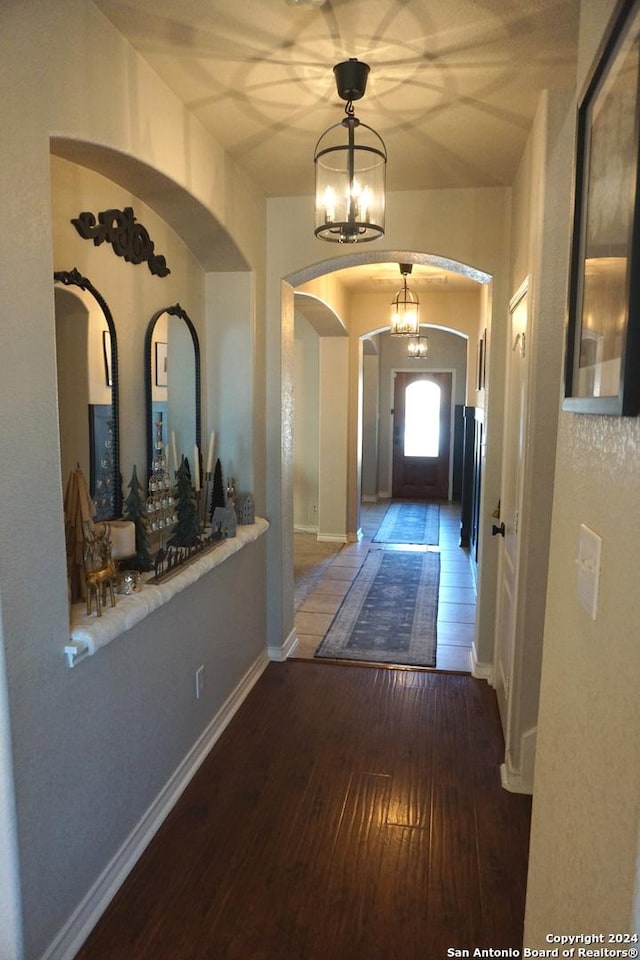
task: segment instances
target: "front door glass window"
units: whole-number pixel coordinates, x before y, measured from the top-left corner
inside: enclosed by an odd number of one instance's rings
[[[405,401],[404,456],[417,457],[439,457],[439,434],[441,395],[441,388],[431,381],[419,380],[411,383],[406,388]]]

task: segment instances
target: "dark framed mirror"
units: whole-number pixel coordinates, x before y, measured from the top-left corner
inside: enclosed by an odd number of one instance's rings
[[[88,279],[74,268],[70,271],[56,271],[53,276],[54,281],[58,401],[63,492],[71,473],[79,463],[87,482],[96,511],[95,518],[100,521],[120,518],[122,509],[122,490],[120,473],[118,356],[116,331],[111,312],[104,298]]]
[[[158,443],[163,443],[166,453],[167,469],[173,478],[183,456],[187,458],[193,472],[194,449],[201,446],[201,382],[199,341],[194,325],[185,310],[178,303],[160,310],[151,317],[145,336],[145,374],[147,429],[147,480],[152,476]]]

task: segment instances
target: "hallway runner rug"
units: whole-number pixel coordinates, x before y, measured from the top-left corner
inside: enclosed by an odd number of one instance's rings
[[[436,552],[387,551],[382,549],[370,551],[360,571],[344,599],[325,637],[315,653],[315,657],[432,667],[436,662],[436,628],[440,566],[440,555]]]
[[[435,504],[402,502],[393,502],[389,507],[377,532],[373,538],[373,542],[435,545],[439,543],[439,506]]]

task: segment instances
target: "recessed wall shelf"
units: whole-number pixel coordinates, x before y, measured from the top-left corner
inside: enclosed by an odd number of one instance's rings
[[[63,648],[69,667],[73,667],[124,633],[155,610],[167,603],[177,594],[191,585],[245,546],[261,537],[270,526],[265,519],[256,517],[254,524],[237,526],[236,536],[222,541],[214,550],[198,555],[196,559],[179,569],[173,577],[159,584],[147,583],[143,574],[141,589],[130,595],[118,595],[115,607],[106,607],[101,617],[86,614],[86,604],[75,604],[71,610],[71,629],[69,643]],[[147,577],[153,577],[152,571]]]

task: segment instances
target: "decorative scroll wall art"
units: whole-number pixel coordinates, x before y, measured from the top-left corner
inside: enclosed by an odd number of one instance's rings
[[[122,210],[113,209],[97,213],[97,220],[92,212],[83,212],[71,220],[82,238],[93,240],[94,245],[98,246],[105,242],[111,245],[115,254],[134,264],[146,262],[151,273],[160,277],[167,276],[170,272],[164,256],[155,253],[154,244],[144,226],[138,222],[131,207],[127,207]]]

